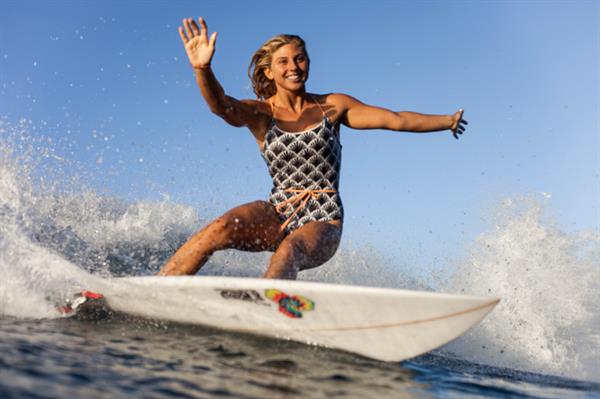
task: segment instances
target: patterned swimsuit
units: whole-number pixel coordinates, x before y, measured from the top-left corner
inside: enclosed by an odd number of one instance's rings
[[[273,119],[265,137],[262,154],[274,183],[269,199],[282,218],[282,229],[288,234],[307,223],[314,221],[330,221],[343,218],[343,207],[338,191],[341,160],[341,144],[336,130],[323,111],[323,121],[317,127],[301,132],[287,132],[279,128]]]

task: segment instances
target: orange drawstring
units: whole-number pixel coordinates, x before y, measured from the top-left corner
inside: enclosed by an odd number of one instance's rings
[[[337,191],[333,189],[323,189],[319,190],[307,189],[286,189],[285,192],[297,193],[297,194],[277,204],[275,208],[277,212],[282,213],[283,208],[284,208],[289,204],[293,206],[293,207],[300,202],[300,204],[294,211],[285,221],[281,226],[279,230],[283,231],[291,221],[294,216],[302,209],[305,207],[308,201],[311,197],[316,200],[318,198],[318,194],[323,193],[336,193]]]

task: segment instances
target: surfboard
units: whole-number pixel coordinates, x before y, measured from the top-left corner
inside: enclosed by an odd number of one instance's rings
[[[101,292],[110,310],[147,318],[204,325],[232,331],[262,335],[347,351],[382,361],[401,361],[435,349],[458,337],[485,317],[500,300],[495,298],[380,288],[340,285],[298,281],[246,278],[192,276],[152,277],[125,277],[106,280]],[[96,299],[96,294],[88,292],[82,297]]]

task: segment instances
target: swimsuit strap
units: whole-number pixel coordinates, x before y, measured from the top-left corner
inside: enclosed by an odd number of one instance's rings
[[[312,94],[308,94],[308,95],[312,100],[313,102],[317,104],[317,105],[321,111],[324,118],[327,119],[328,119],[326,114],[323,108],[320,103]],[[267,101],[269,104],[271,108],[272,114],[272,120],[275,120],[274,114],[275,110],[274,109],[274,105],[270,98]]]
[[[317,101],[315,97],[313,95],[309,94],[310,98],[317,104],[320,109],[322,113],[324,118],[327,119],[328,119],[326,114],[324,110],[319,101]]]
[[[272,118],[274,121],[274,105],[270,98],[267,101],[269,104],[271,108],[272,112]]]

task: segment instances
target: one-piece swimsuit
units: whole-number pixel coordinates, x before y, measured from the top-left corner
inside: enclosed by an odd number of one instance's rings
[[[318,101],[315,101],[321,109],[323,120],[318,126],[301,132],[289,132],[279,128],[273,118],[265,137],[262,155],[267,165],[273,184],[269,200],[281,217],[281,229],[287,234],[312,221],[343,220],[343,205],[338,191],[341,161],[341,145],[337,129],[329,120]]]

